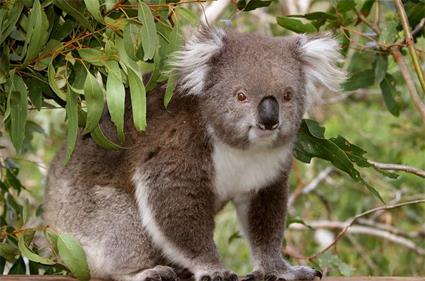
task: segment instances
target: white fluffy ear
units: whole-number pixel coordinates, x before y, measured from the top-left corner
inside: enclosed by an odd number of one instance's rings
[[[306,80],[306,87],[307,91],[314,89],[317,84],[320,84],[325,87],[334,92],[341,91],[340,84],[346,80],[346,73],[336,65],[338,62],[342,61],[342,57],[338,50],[340,50],[338,42],[329,34],[323,34],[310,37],[302,35],[299,40],[299,52],[300,60],[302,61]],[[309,95],[309,99],[315,100],[314,93],[306,93]]]
[[[209,27],[202,25],[200,28],[186,43],[183,50],[175,52],[172,57],[169,64],[179,75],[179,79],[178,86],[181,91],[186,93],[189,95],[200,95],[204,88],[204,82],[209,69],[208,64],[213,56],[217,54],[223,46],[223,39],[225,35],[224,30],[213,27]]]

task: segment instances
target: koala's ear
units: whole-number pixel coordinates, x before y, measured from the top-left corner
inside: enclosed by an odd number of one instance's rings
[[[201,25],[199,29],[190,39],[186,41],[184,48],[180,51],[175,52],[170,60],[170,66],[179,74],[178,86],[179,90],[184,93],[190,95],[200,95],[204,88],[204,84],[209,68],[209,63],[213,57],[219,53],[224,44],[222,39],[226,36],[224,30],[218,28]]]
[[[306,82],[306,86],[307,90],[314,89],[318,83],[332,91],[336,92],[341,90],[340,86],[342,82],[344,82],[346,78],[346,74],[342,69],[338,67],[337,63],[341,61],[342,57],[339,51],[340,50],[338,42],[328,33],[311,36],[303,35],[297,36],[298,56],[303,65]],[[313,93],[309,93],[310,96]]]

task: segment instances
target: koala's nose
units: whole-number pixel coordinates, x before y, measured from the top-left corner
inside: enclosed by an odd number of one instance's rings
[[[257,126],[261,129],[266,130],[273,130],[277,128],[279,124],[279,105],[276,99],[273,96],[269,96],[262,99],[258,106],[258,112],[259,118]]]

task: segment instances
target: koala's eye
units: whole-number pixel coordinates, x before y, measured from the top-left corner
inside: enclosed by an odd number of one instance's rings
[[[286,89],[283,96],[283,100],[286,102],[290,101],[292,98],[292,90],[290,89]]]
[[[237,94],[237,99],[239,102],[243,102],[247,100],[247,98],[245,94],[241,91],[240,90]]]

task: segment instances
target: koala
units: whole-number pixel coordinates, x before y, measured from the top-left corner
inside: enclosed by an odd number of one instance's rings
[[[320,84],[335,92],[346,75],[337,66],[340,56],[337,42],[329,34],[315,35],[296,35],[284,37],[269,37],[256,34],[244,34],[229,30],[203,26],[185,44],[183,49],[175,53],[170,63],[179,77],[174,97],[166,109],[163,104],[164,87],[159,86],[148,95],[147,113],[149,122],[145,132],[137,132],[132,124],[131,107],[127,106],[125,116],[126,139],[121,150],[106,150],[99,147],[90,137],[79,135],[72,159],[64,166],[65,147],[61,148],[52,163],[47,178],[44,208],[44,218],[46,223],[61,232],[69,233],[79,240],[86,253],[92,277],[122,281],[176,281],[182,271],[190,272],[196,281],[236,281],[238,277],[221,263],[213,238],[214,217],[228,201],[234,204],[242,233],[249,243],[254,271],[243,278],[250,281],[277,280],[312,280],[322,275],[308,266],[291,266],[282,256],[282,243],[288,193],[288,175],[291,167],[292,147],[303,116],[315,94],[306,91]],[[106,112],[99,123],[104,133],[112,139],[116,139],[115,128]]]

